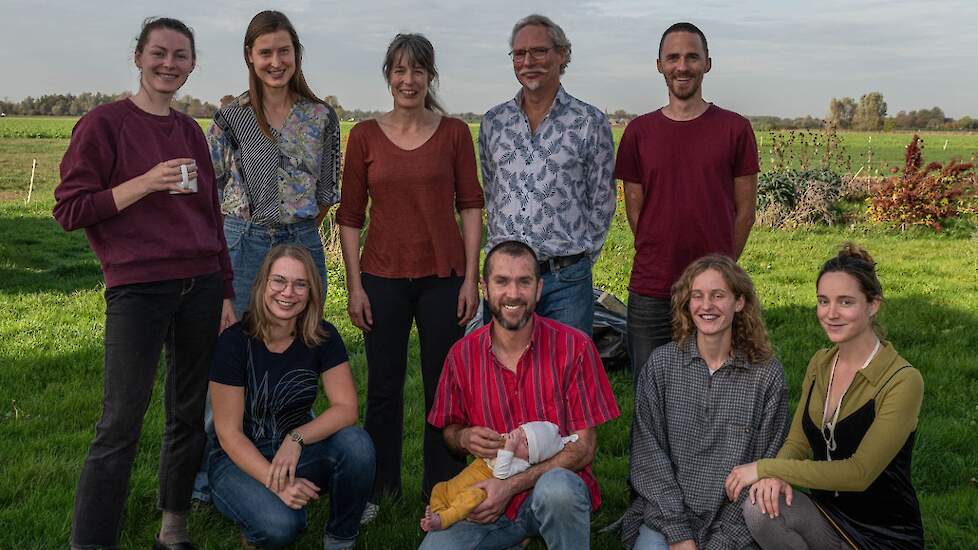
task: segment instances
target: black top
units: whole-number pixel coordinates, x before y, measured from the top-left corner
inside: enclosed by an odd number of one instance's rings
[[[919,506],[911,480],[911,458],[916,432],[912,432],[892,460],[864,492],[810,490],[812,499],[836,530],[854,546],[861,549],[914,549],[923,547],[923,530]],[[834,460],[845,460],[853,455],[875,419],[875,398],[870,400],[852,414],[838,421],[834,431],[836,449],[831,453]],[[813,452],[813,460],[828,460],[824,435],[806,413],[803,419],[803,429]],[[814,386],[813,379],[806,400],[806,411]]]
[[[312,417],[311,408],[316,398],[319,378],[322,373],[348,360],[346,349],[335,327],[324,320],[321,325],[328,336],[319,346],[308,348],[299,336],[283,353],[270,352],[260,339],[248,337],[244,332],[242,322],[236,323],[224,331],[218,339],[209,378],[213,382],[245,388],[245,404],[243,427],[245,435],[255,443],[269,440],[280,441],[290,430],[309,421]]]

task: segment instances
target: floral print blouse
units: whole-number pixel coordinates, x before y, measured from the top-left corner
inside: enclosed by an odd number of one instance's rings
[[[315,218],[321,209],[339,202],[340,128],[338,117],[331,107],[299,97],[280,129],[271,128],[274,142],[262,134],[246,92],[218,111],[210,130],[208,139],[217,183],[222,192],[221,207],[223,214],[238,217],[265,226],[272,227]]]

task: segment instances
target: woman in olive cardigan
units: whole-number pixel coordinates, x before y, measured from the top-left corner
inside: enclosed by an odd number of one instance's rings
[[[875,316],[882,301],[882,289],[869,253],[849,243],[824,265],[817,280],[817,318],[835,347],[817,352],[810,362],[803,382],[801,398],[788,436],[777,457],[735,467],[726,480],[727,496],[734,500],[744,488],[751,487],[743,505],[745,518],[753,537],[762,548],[922,548],[923,534],[919,506],[911,480],[911,457],[923,393],[922,375],[897,353],[891,344],[881,340]],[[809,488],[811,493],[792,492],[792,485]]]

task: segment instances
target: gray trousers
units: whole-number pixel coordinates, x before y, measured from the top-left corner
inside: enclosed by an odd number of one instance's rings
[[[762,549],[817,550],[844,550],[850,547],[829,523],[808,496],[800,491],[794,490],[792,506],[787,506],[784,495],[780,495],[779,515],[773,519],[761,512],[759,503],[751,505],[750,498],[745,498],[742,507],[743,513],[747,526],[756,542]]]

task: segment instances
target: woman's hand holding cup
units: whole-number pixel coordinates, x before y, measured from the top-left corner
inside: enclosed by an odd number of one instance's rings
[[[182,194],[196,192],[196,186],[197,168],[195,160],[191,158],[178,158],[161,162],[155,166],[143,176],[145,188],[148,194],[159,191],[167,191],[173,194]],[[186,181],[183,175],[186,171]]]

